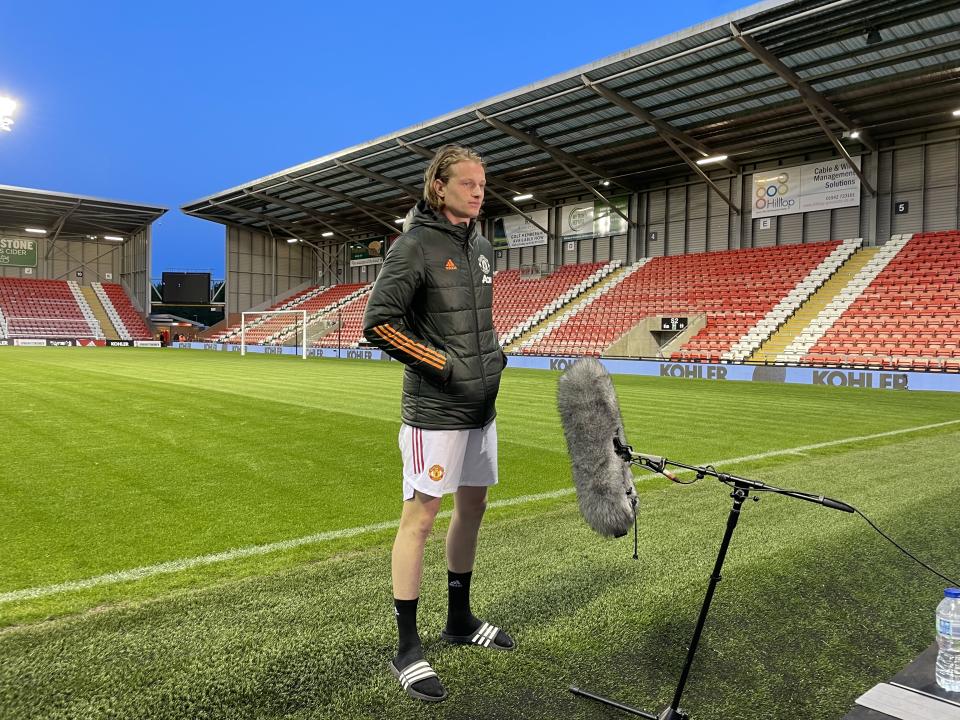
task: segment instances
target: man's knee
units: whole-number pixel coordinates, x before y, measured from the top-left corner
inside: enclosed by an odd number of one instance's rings
[[[417,493],[413,499],[405,502],[405,511],[402,518],[402,526],[408,532],[420,538],[425,538],[429,536],[440,508],[441,500]]]
[[[455,511],[464,518],[482,518],[485,512],[487,505],[487,495],[485,489],[469,488],[466,492],[460,491],[456,498]]]

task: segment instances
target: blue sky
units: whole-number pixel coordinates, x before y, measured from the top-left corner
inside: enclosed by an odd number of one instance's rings
[[[12,133],[0,133],[0,183],[160,205],[171,209],[153,228],[153,275],[169,269],[211,270],[217,278],[223,275],[223,231],[220,225],[185,216],[177,210],[181,204],[400,129],[594,61],[746,6],[746,2],[688,0],[682,4],[611,0],[604,2],[492,2],[411,4],[380,2],[97,2],[0,3],[0,95],[8,94],[19,102]]]

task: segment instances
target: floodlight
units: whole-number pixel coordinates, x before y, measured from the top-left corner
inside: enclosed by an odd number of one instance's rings
[[[30,227],[24,228],[25,232],[35,234],[44,235],[48,233],[46,229]]]
[[[533,198],[533,193],[526,193],[524,194],[517,195],[513,197],[513,201],[521,201],[528,200]]]
[[[289,244],[293,244],[299,242],[298,238],[292,237],[291,237],[287,239],[287,243]]]
[[[119,236],[109,235],[105,235],[104,234],[103,239],[110,241],[119,242],[123,242],[124,238]]]
[[[955,117],[960,117],[960,109],[959,109],[952,111],[952,115]]]
[[[396,218],[393,222],[396,224],[401,224],[404,222],[404,218]]]
[[[697,160],[696,164],[700,165],[704,165],[722,162],[726,160],[729,157],[726,155],[716,155],[702,158]]]
[[[0,96],[0,131],[10,132],[14,123],[12,115],[18,105],[13,99],[5,96]]]
[[[330,231],[326,231],[321,234],[322,237],[332,237],[334,234],[334,232]]]

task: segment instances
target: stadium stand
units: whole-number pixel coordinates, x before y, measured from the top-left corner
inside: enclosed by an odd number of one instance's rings
[[[814,321],[805,340],[781,356],[784,360],[829,365],[852,364],[911,370],[935,370],[960,371],[960,231],[952,230],[894,237],[877,252],[870,268],[866,267]]]
[[[331,331],[313,343],[315,347],[338,348],[357,348],[363,338],[363,317],[370,295],[367,290],[372,287],[371,285],[363,286],[364,291],[334,311],[327,314],[326,318],[331,322]]]
[[[652,316],[686,316],[702,312],[706,317],[706,325],[672,359],[716,361],[733,352],[734,346],[744,340],[779,303],[788,299],[801,281],[822,265],[842,245],[838,240],[832,242],[736,250],[650,258],[636,264],[615,283],[603,289],[598,296],[578,305],[569,313],[524,343],[520,351],[526,354],[552,354],[599,355],[643,319]],[[849,245],[843,252],[852,252]]]
[[[307,311],[308,325],[369,286],[363,283],[328,286],[312,286],[302,290],[266,309],[270,311],[286,310]],[[274,316],[266,315],[248,322],[246,333],[246,342],[256,344],[280,344],[293,333],[295,324],[292,316]],[[238,323],[229,327],[211,340],[215,342],[240,343],[242,326]]]
[[[332,313],[337,312],[357,298],[369,292],[372,288],[372,284],[363,283],[335,285],[303,302],[297,305],[294,309],[307,311],[308,336],[315,336],[326,329],[331,321],[328,316]],[[288,323],[287,327],[274,335],[268,341],[281,344],[294,334],[295,324]]]
[[[521,269],[501,270],[495,277],[493,314],[495,327],[502,346],[508,344],[601,280],[618,267],[620,262],[563,265],[547,276],[534,279],[524,279]]]
[[[0,278],[0,309],[3,313],[6,337],[15,338],[31,337],[50,338],[103,338],[103,333],[91,310],[80,292],[76,283],[57,280],[43,280],[12,278]]]
[[[728,360],[743,361],[749,357],[793,316],[801,306],[805,303],[826,284],[862,245],[862,238],[843,240],[815,269],[806,276],[762,319],[728,351],[723,353],[722,358]]]
[[[328,289],[326,286],[311,286],[297,292],[281,301],[274,304],[266,309],[271,311],[293,309],[296,304],[305,300]],[[222,342],[239,343],[242,326],[240,322],[231,325],[209,340],[216,342]],[[249,332],[255,327],[268,320],[270,316],[266,316],[249,321],[246,330]],[[266,333],[263,337],[267,336],[271,333]]]
[[[122,286],[114,283],[107,283],[103,284],[95,282],[92,285],[96,293],[121,339],[128,340],[151,340],[152,335],[143,318],[136,309]]]

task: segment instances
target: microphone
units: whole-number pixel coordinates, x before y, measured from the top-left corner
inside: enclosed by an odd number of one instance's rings
[[[571,365],[559,379],[557,395],[559,413],[571,462],[572,474],[581,514],[592,529],[606,537],[620,537],[626,534],[634,520],[638,501],[629,462],[618,454],[618,447],[628,448],[617,398],[610,376],[600,362],[593,358],[584,358]]]

